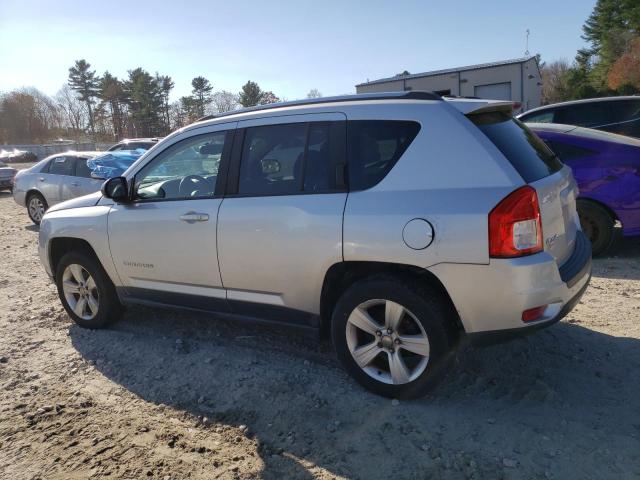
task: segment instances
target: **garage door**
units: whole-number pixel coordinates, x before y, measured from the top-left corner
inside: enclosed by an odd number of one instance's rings
[[[487,99],[504,100],[511,100],[511,82],[507,82],[505,83],[498,83],[494,84],[482,85],[475,86],[474,93],[476,97]]]

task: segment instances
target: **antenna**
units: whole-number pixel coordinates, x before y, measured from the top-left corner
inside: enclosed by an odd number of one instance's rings
[[[525,52],[525,56],[529,56],[529,40],[530,30],[528,29],[526,29],[526,43]]]

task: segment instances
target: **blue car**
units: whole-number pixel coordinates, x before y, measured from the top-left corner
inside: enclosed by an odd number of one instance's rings
[[[143,149],[138,149],[134,150],[129,150],[111,151],[87,160],[87,165],[91,172],[91,178],[106,179],[114,177],[121,176],[140,156],[147,151]]]
[[[614,227],[616,220],[622,224],[622,235],[627,236],[640,236],[640,140],[607,132],[575,126],[544,123],[532,123],[526,125],[532,130],[557,154],[561,161],[569,165],[578,184],[580,193],[577,202],[577,209],[583,231],[591,239],[593,255],[603,254],[614,240]]]

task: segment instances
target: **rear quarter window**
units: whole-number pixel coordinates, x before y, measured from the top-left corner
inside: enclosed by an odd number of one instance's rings
[[[408,121],[364,120],[366,121],[349,121],[347,129],[348,173],[350,190],[364,190],[372,187],[381,181],[390,171],[415,138],[420,129],[420,123]]]
[[[521,176],[525,182],[530,183],[550,175],[562,169],[562,164],[556,156],[542,140],[518,120],[513,118],[509,113],[498,111],[468,115],[469,119],[480,129],[507,159]]]

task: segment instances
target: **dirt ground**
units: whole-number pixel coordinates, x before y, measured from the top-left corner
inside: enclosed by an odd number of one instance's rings
[[[329,345],[288,332],[236,324],[225,318],[130,307],[122,321],[105,331],[88,331],[75,326],[67,317],[36,256],[37,230],[8,193],[0,193],[0,479],[160,478],[371,479],[640,479],[640,240],[620,239],[609,256],[595,261],[592,283],[580,305],[558,325],[512,343],[481,349],[466,348],[448,379],[431,396],[412,402],[390,401],[365,392],[340,369]]]

